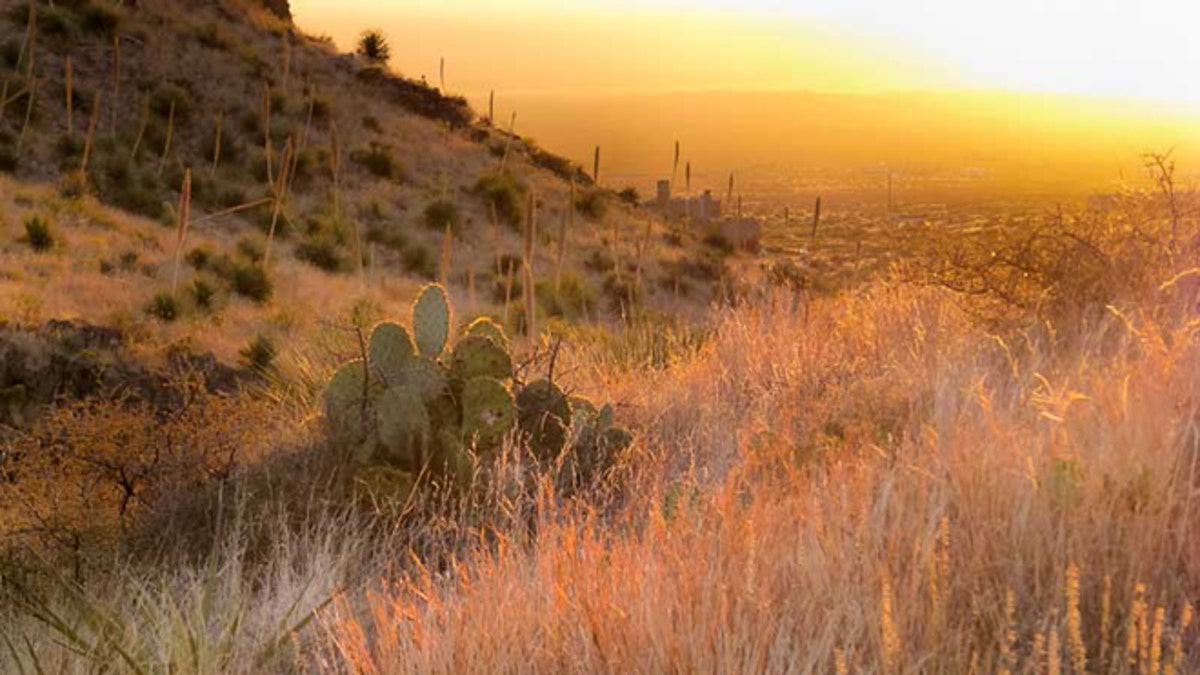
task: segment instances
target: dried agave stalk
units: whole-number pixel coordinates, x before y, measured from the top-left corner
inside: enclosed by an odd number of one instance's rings
[[[174,124],[176,105],[174,99],[172,99],[169,110],[167,131],[164,146],[159,165],[158,172],[161,175],[167,161],[173,140],[174,128]]]
[[[221,153],[221,148],[223,132],[223,125],[225,114],[224,109],[218,113],[215,130],[215,136],[213,152],[213,157],[211,170],[211,174],[215,176],[218,169]]]
[[[273,209],[271,223],[269,228],[267,241],[264,251],[263,268],[266,269],[269,263],[271,248],[274,236],[288,189],[289,173],[288,169],[290,157],[293,150],[293,142],[289,136],[284,148],[279,174],[275,182],[270,184],[273,200]]]
[[[143,111],[142,120],[131,151],[130,156],[131,161],[135,160],[145,135],[148,126],[150,114],[150,95],[146,94],[143,101]]]
[[[528,214],[523,243],[523,265],[524,273],[523,288],[526,335],[531,340],[535,339],[537,334],[535,322],[534,261],[534,244],[536,236],[536,216],[537,204],[535,191],[531,188],[529,192]]]
[[[96,130],[100,115],[100,110],[101,92],[96,92],[93,99],[85,141],[84,150],[81,162],[81,173],[86,175],[88,165],[93,147]]]
[[[185,170],[180,193],[180,199],[178,211],[177,236],[176,248],[172,281],[172,294],[177,293],[182,257],[182,253],[189,227],[192,185],[191,169]]]

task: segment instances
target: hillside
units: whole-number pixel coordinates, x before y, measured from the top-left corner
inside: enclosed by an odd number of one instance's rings
[[[9,2],[0,25],[5,103],[0,119],[0,166],[11,175],[4,180],[5,276],[2,315],[17,321],[69,318],[129,327],[133,333],[161,346],[184,338],[228,361],[257,333],[287,340],[316,332],[318,323],[343,321],[363,301],[386,315],[426,281],[444,279],[466,312],[507,318],[513,331],[523,316],[521,282],[530,194],[536,202],[533,260],[539,319],[604,320],[667,309],[696,316],[727,284],[728,263],[688,233],[671,234],[564,160],[493,127],[458,98],[390,72],[299,32],[288,20],[249,2],[143,2],[122,6],[81,0],[54,4]],[[45,253],[20,243],[32,219],[42,218],[56,237]],[[188,228],[181,246],[177,234],[185,173],[191,176]],[[142,310],[174,298],[174,322],[155,321]],[[267,271],[261,288],[253,288],[254,265]],[[571,210],[569,178],[576,182],[577,204]]]

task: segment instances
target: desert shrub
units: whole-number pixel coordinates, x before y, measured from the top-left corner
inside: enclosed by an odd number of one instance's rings
[[[98,2],[88,2],[83,8],[80,14],[80,25],[85,32],[90,35],[110,38],[119,30],[123,17],[119,10],[109,4]]]
[[[386,223],[373,223],[366,231],[366,241],[378,244],[398,252],[403,252],[409,245],[409,239],[405,233],[398,228],[388,227]]]
[[[725,236],[719,232],[711,232],[702,239],[704,244],[714,251],[722,255],[729,255],[733,253],[735,247],[731,241]]]
[[[613,312],[626,316],[631,315],[642,303],[642,289],[635,281],[632,275],[612,273],[606,276],[603,283],[603,292],[609,303],[610,308]]]
[[[203,279],[195,279],[190,289],[191,296],[197,307],[206,311],[213,309],[217,293],[216,288]]]
[[[576,204],[576,208],[582,215],[591,220],[596,221],[602,220],[606,214],[608,206],[607,199],[604,193],[598,189],[587,191],[577,197]]]
[[[197,271],[205,270],[212,262],[215,258],[215,253],[211,246],[207,245],[198,245],[189,250],[185,257],[186,262]]]
[[[202,45],[210,49],[221,51],[227,51],[232,47],[233,41],[229,33],[222,26],[215,22],[209,22],[196,29],[195,36],[198,42]]]
[[[559,279],[549,278],[536,282],[535,289],[539,305],[549,316],[560,317],[574,321],[593,315],[596,310],[596,293],[581,275],[565,270]]]
[[[625,189],[621,190],[618,196],[621,201],[632,206],[636,206],[640,204],[641,198],[638,190],[634,187],[626,187]]]
[[[177,299],[170,293],[163,292],[154,296],[145,310],[147,314],[164,322],[169,323],[175,321],[179,315],[179,305]]]
[[[458,208],[454,203],[447,200],[439,199],[427,205],[423,214],[424,223],[428,228],[439,231],[444,231],[448,226],[456,236],[460,234],[461,222],[461,215]]]
[[[372,142],[367,149],[357,150],[351,154],[351,158],[375,177],[386,180],[402,181],[404,177],[403,167],[394,159],[391,147],[386,145]]]
[[[295,254],[297,258],[321,269],[330,272],[337,272],[345,269],[347,263],[338,238],[327,231],[307,235],[296,245]]]
[[[481,199],[486,210],[494,209],[497,217],[502,222],[515,229],[521,228],[525,215],[525,202],[528,188],[506,173],[490,173],[480,177],[473,190]]]
[[[243,366],[256,372],[264,373],[270,370],[277,356],[278,351],[274,343],[268,336],[258,335],[239,351]]]
[[[175,124],[179,125],[189,120],[194,108],[194,100],[192,95],[188,90],[177,84],[170,82],[163,82],[152,91],[150,101],[152,111],[165,123],[170,117],[172,105],[174,105]]]
[[[237,252],[247,260],[253,263],[258,263],[262,261],[265,255],[265,240],[260,237],[253,237],[247,236],[239,239],[237,243]]]
[[[402,261],[406,270],[422,278],[431,280],[437,277],[438,267],[436,259],[427,247],[418,243],[414,243],[404,250],[402,254]]]
[[[14,147],[0,139],[0,172],[11,173],[15,173],[19,165],[19,159]]]
[[[266,303],[270,298],[273,291],[273,285],[269,277],[260,264],[252,263],[239,263],[234,266],[232,281],[233,289],[238,295],[252,300],[259,303]]]
[[[592,250],[584,260],[584,266],[589,270],[596,273],[607,273],[613,271],[616,267],[616,263],[610,251],[602,248],[597,248]]]
[[[37,252],[43,252],[48,250],[54,246],[55,242],[55,237],[48,222],[43,218],[39,216],[34,216],[25,221],[25,237],[26,241],[33,250]]]
[[[360,35],[357,45],[357,53],[370,64],[376,66],[385,66],[391,58],[391,49],[389,41],[385,33],[379,29],[370,29],[365,31]]]

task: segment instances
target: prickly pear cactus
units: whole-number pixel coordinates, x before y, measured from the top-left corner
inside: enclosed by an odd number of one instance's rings
[[[416,348],[407,330],[398,324],[387,322],[377,326],[372,333],[369,344],[368,360],[374,373],[388,384],[398,384],[402,381],[404,369],[416,358]]]
[[[520,388],[513,383],[514,367],[507,337],[497,323],[483,317],[468,324],[453,346],[447,345],[451,309],[444,290],[436,285],[425,287],[412,310],[412,334],[398,323],[382,323],[372,331],[365,357],[344,363],[331,378],[325,393],[326,417],[333,447],[346,452],[355,467],[355,493],[368,495],[374,504],[390,492],[394,502],[408,500],[421,476],[433,483],[462,488],[477,480],[477,457],[489,457],[515,430],[537,459],[549,462],[565,457],[575,474],[602,472],[633,441],[627,430],[613,426],[611,406],[598,409],[584,398],[568,397],[558,386],[543,378]]]
[[[477,377],[468,381],[463,389],[462,400],[463,440],[474,443],[478,451],[492,449],[500,446],[505,436],[512,430],[516,417],[516,406],[511,392],[500,380],[489,377]]]
[[[434,284],[425,287],[413,308],[413,327],[417,346],[421,354],[432,359],[439,358],[444,350],[449,333],[450,317],[450,306],[445,290],[439,285]]]
[[[479,317],[470,323],[466,328],[464,332],[464,336],[476,336],[490,338],[507,351],[509,348],[509,341],[502,328],[499,324],[490,318],[486,317]]]
[[[559,387],[548,380],[543,379],[527,384],[516,396],[520,428],[529,438],[530,448],[536,457],[543,460],[553,460],[562,450],[566,442],[568,425],[571,419],[571,409],[568,399]]]
[[[512,358],[504,347],[491,338],[471,335],[461,340],[455,346],[452,353],[450,369],[452,377],[457,381],[466,383],[477,377],[488,377],[503,381],[511,378],[513,374]]]

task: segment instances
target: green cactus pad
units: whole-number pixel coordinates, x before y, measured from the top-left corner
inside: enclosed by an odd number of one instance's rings
[[[462,422],[464,438],[469,443],[473,441],[477,450],[492,449],[499,446],[505,437],[512,429],[516,419],[516,406],[513,398],[507,387],[497,379],[486,377],[478,377],[468,381],[462,391]]]
[[[384,455],[390,463],[414,470],[423,463],[431,436],[431,427],[429,417],[419,393],[406,387],[391,387],[380,397],[377,412],[379,438],[383,445]]]
[[[405,328],[396,323],[386,322],[377,326],[372,333],[369,345],[369,359],[373,372],[380,376],[389,387],[400,384],[403,370],[415,357],[416,349],[412,339]]]
[[[364,385],[366,381],[366,370],[362,360],[358,359],[343,364],[331,379],[325,394],[326,416],[336,435],[356,434],[361,431],[364,425],[363,412],[364,408],[363,401]]]
[[[567,425],[571,418],[571,407],[566,397],[558,386],[544,379],[529,384],[523,388],[517,396],[518,418],[520,428],[529,437],[531,449],[538,458],[543,460],[552,459],[558,455],[565,445]]]
[[[438,358],[444,350],[449,332],[450,310],[448,299],[445,291],[440,285],[432,284],[425,287],[414,306],[413,313],[413,331],[421,354],[432,359]]]
[[[505,349],[509,349],[509,341],[502,328],[498,323],[488,317],[479,317],[470,323],[466,328],[464,332],[464,336],[476,336],[489,338]]]
[[[478,336],[468,336],[456,344],[453,350],[451,362],[451,375],[457,382],[467,382],[478,377],[488,377],[500,380],[510,379],[513,374],[513,366],[511,357],[505,349],[490,338]]]
[[[444,368],[428,358],[421,357],[410,360],[404,367],[400,381],[402,386],[413,391],[418,394],[423,402],[427,404],[441,395],[446,391],[448,384],[447,374]]]

